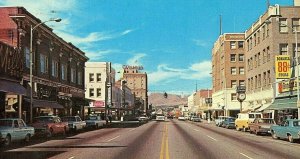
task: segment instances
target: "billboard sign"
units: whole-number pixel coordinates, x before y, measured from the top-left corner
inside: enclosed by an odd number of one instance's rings
[[[276,56],[275,57],[275,69],[276,79],[289,79],[291,77],[290,60],[290,56],[288,55],[278,55]]]

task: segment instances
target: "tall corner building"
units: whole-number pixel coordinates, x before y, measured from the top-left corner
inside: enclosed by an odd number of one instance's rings
[[[237,99],[236,86],[245,86],[245,54],[244,45],[245,33],[227,33],[220,35],[214,44],[212,51],[212,78],[213,86],[212,101],[213,101],[211,109],[213,117],[216,117],[222,115],[230,116],[234,116],[238,113],[240,108],[240,104]]]
[[[143,108],[139,108],[145,113],[147,112],[148,108],[148,81],[147,74],[146,72],[142,72],[143,68],[142,66],[130,66],[124,65],[123,68],[123,80],[126,80],[127,83],[126,84],[131,90],[134,95],[135,93],[135,97],[143,99],[144,103],[143,104]]]

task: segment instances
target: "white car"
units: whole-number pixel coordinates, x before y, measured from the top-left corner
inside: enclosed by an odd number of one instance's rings
[[[177,118],[179,119],[178,120],[186,121],[184,120],[186,120],[185,117],[181,116]]]
[[[163,115],[156,115],[156,121],[165,121],[165,116]]]

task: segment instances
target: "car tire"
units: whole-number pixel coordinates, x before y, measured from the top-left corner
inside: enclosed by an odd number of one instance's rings
[[[26,142],[24,143],[29,143],[31,138],[30,134],[27,134],[25,137],[24,141]]]
[[[274,131],[271,131],[271,135],[273,139],[279,139]]]
[[[53,129],[51,127],[50,129],[47,133],[46,136],[47,138],[51,138],[53,135]]]
[[[247,128],[243,127],[242,131],[243,129],[243,132],[245,132],[247,131]]]
[[[229,129],[229,125],[226,125],[226,128]]]
[[[255,135],[259,135],[259,133],[256,129],[255,131]]]
[[[292,136],[293,135],[288,135],[288,140],[290,143],[294,143],[295,141]]]
[[[240,127],[239,129],[236,125],[236,130],[239,131],[240,131]]]
[[[4,140],[4,146],[10,146],[11,144],[11,136],[9,135],[7,135]]]

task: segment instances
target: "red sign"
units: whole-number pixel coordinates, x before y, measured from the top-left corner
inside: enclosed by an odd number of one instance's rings
[[[105,106],[105,102],[101,101],[94,101],[93,106],[96,107],[104,107]]]

